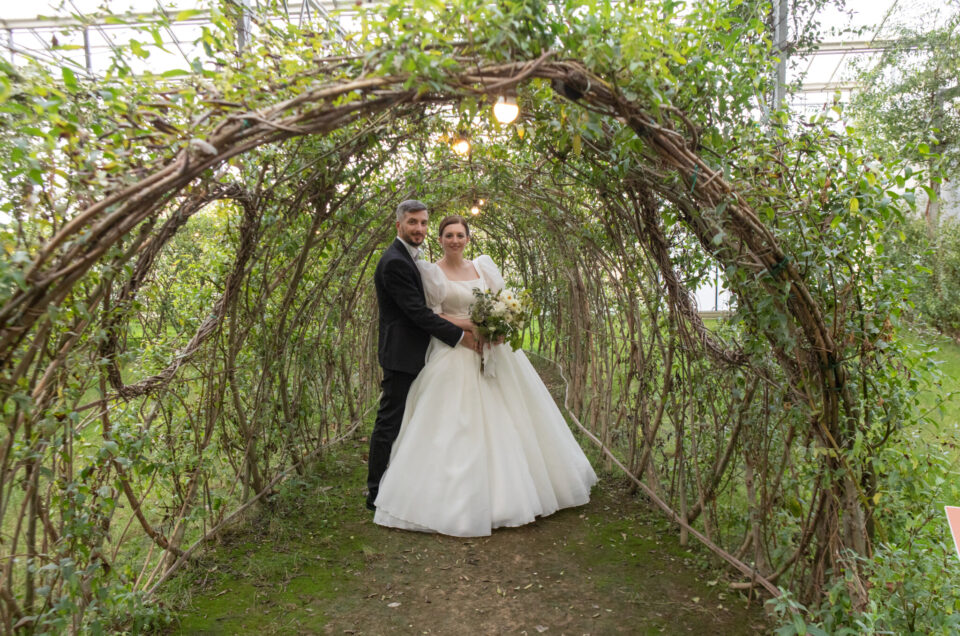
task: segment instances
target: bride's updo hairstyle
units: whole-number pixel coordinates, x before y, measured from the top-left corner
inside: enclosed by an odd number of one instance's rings
[[[470,231],[467,219],[459,215],[448,215],[440,222],[439,229],[439,236],[442,237],[446,227],[453,224],[459,224],[463,225],[467,237],[470,237]]]

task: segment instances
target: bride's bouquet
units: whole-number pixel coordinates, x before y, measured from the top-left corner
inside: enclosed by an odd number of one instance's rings
[[[523,329],[529,323],[533,310],[528,291],[518,292],[505,288],[496,292],[488,290],[474,289],[475,301],[470,308],[470,319],[478,326],[478,331],[485,341],[506,341],[515,352],[522,344]],[[481,372],[490,377],[495,377],[484,347],[481,359]]]

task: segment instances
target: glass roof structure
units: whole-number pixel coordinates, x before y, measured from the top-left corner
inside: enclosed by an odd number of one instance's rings
[[[167,54],[153,50],[142,66],[157,73],[181,67],[204,54],[199,43],[203,25],[209,21],[211,3],[197,0],[125,0],[120,2],[99,0],[64,0],[44,4],[6,2],[0,12],[0,45],[11,62],[31,58],[46,64],[70,65],[75,72],[96,77],[108,67],[113,47],[144,36],[142,27],[156,21],[156,12],[165,13],[169,21],[159,34]],[[818,108],[832,99],[836,90],[846,93],[852,88],[852,64],[866,62],[889,42],[893,27],[899,24],[920,24],[932,18],[943,4],[942,0],[846,0],[843,10],[831,5],[818,16],[827,35],[816,51],[799,51],[792,54],[786,80],[802,82],[802,88],[793,105],[801,109]],[[351,14],[360,6],[377,5],[373,0],[304,0],[281,2],[270,12],[274,20],[324,22],[332,28],[349,28]],[[233,4],[262,13],[265,8],[259,0],[234,0]],[[104,6],[114,15],[104,17]]]
[[[0,46],[4,49],[5,57],[13,63],[30,58],[44,64],[67,65],[76,73],[92,77],[101,76],[109,66],[114,51],[118,44],[148,38],[152,45],[161,45],[166,52],[151,49],[149,57],[142,60],[141,68],[158,74],[173,69],[188,68],[191,61],[205,57],[201,44],[202,28],[210,23],[211,3],[192,0],[161,1],[157,0],[129,0],[125,2],[97,2],[89,0],[65,0],[38,11],[38,5],[9,3],[0,10]],[[348,21],[358,5],[371,2],[346,2],[335,0],[307,0],[278,4],[278,9],[266,10],[257,3],[239,0],[233,4],[266,14],[276,21],[323,23],[334,29],[340,29],[340,24]],[[158,36],[145,35],[146,28],[157,24],[160,13],[166,17]]]

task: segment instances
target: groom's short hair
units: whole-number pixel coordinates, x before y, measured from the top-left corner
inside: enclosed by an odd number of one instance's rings
[[[398,222],[402,222],[404,217],[407,213],[423,210],[427,210],[427,206],[419,200],[406,200],[401,202],[396,209],[396,219]]]

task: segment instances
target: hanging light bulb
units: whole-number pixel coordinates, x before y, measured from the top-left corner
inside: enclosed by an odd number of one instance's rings
[[[479,214],[480,210],[479,206],[477,205],[473,205],[470,209],[471,214],[475,216]]]
[[[493,108],[494,115],[498,122],[502,124],[509,124],[516,120],[519,114],[519,107],[516,98],[512,96],[499,96],[496,101]]]
[[[465,136],[461,135],[454,139],[451,145],[452,150],[457,154],[461,156],[467,156],[470,152],[471,146],[469,140]]]
[[[477,204],[478,206],[482,206],[485,204],[485,200],[483,199],[479,199]]]

